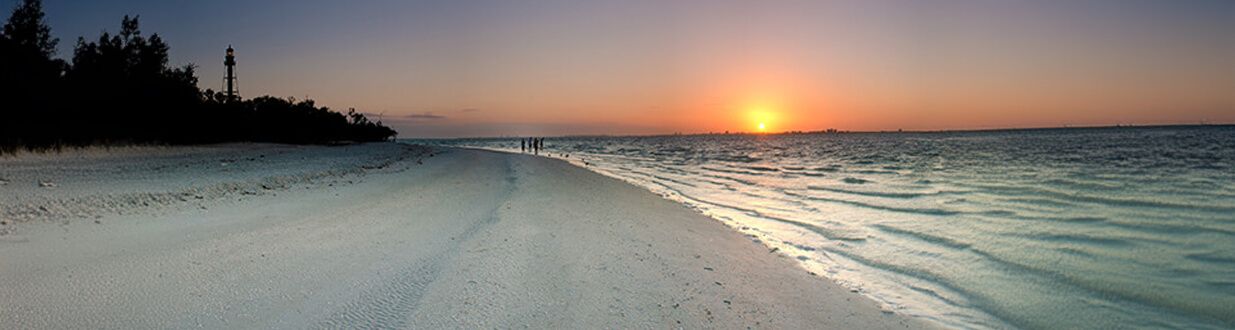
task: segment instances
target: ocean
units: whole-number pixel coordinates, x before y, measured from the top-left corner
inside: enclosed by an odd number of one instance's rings
[[[1235,126],[1176,126],[911,133],[857,133],[547,138],[541,155],[561,158],[588,169],[635,184],[704,213],[794,259],[807,270],[832,279],[881,303],[887,309],[959,328],[1235,328]],[[518,138],[415,140],[419,143],[520,152]]]

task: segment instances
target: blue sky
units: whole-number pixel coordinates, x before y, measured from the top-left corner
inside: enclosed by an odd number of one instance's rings
[[[221,87],[223,50],[230,44],[237,48],[242,93],[248,97],[264,95],[311,97],[328,106],[379,113],[405,136],[456,136],[536,134],[636,134],[745,130],[756,121],[769,121],[776,130],[821,129],[934,129],[1235,121],[1235,1],[1199,0],[1163,1],[1130,0],[752,1],[162,1],[51,1],[44,1],[53,33],[61,39],[61,56],[70,56],[77,37],[96,38],[102,30],[115,31],[123,14],[140,15],[144,32],[157,32],[171,43],[173,64],[196,63],[203,88]]]

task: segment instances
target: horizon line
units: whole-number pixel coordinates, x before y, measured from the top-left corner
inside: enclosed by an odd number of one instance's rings
[[[1235,122],[1222,122],[1220,123],[1189,123],[1118,124],[1102,125],[1068,126],[1007,127],[995,128],[975,128],[924,130],[905,130],[901,129],[891,130],[842,130],[833,128],[805,131],[804,130],[771,132],[762,133],[745,131],[733,132],[667,133],[641,134],[582,134],[548,135],[542,137],[546,138],[585,138],[608,137],[651,137],[684,136],[735,135],[750,135],[754,136],[769,135],[801,135],[824,134],[884,134],[888,133],[907,134],[963,133],[1031,131],[1050,130],[1089,129],[1150,128],[1218,127],[1235,127]],[[523,135],[512,135],[496,136],[491,135],[487,136],[433,137],[419,137],[395,138],[399,140],[441,140],[464,139],[501,139],[527,137]]]

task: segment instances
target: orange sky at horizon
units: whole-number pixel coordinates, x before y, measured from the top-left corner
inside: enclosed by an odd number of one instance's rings
[[[423,127],[452,121],[458,125],[526,123],[528,128],[475,135],[528,134],[649,134],[731,132],[756,132],[762,122],[768,132],[824,130],[830,128],[860,131],[970,129],[1081,126],[1125,124],[1181,124],[1235,122],[1235,42],[1212,43],[1226,35],[1197,26],[1171,31],[1121,17],[1096,19],[1056,8],[1039,9],[1041,16],[1015,15],[1029,4],[963,6],[969,13],[955,17],[934,5],[935,12],[908,12],[922,5],[888,9],[886,20],[852,21],[841,8],[813,3],[776,2],[757,6],[739,4],[692,13],[684,24],[678,12],[648,24],[675,24],[671,33],[629,36],[621,31],[628,23],[608,22],[584,37],[545,28],[531,28],[539,49],[564,50],[548,53],[476,43],[467,45],[461,53],[496,51],[512,57],[482,63],[468,78],[446,89],[454,95],[439,108],[462,107],[482,109],[468,114],[453,114],[441,120],[414,123]],[[576,125],[579,129],[541,129],[536,123]],[[1057,21],[1056,25],[1042,26],[1042,18]],[[1081,28],[1092,29],[1086,35],[1071,32]],[[518,33],[505,40],[528,40]]]
[[[223,48],[235,45],[243,97],[272,95],[308,98],[335,109],[354,107],[396,128],[402,137],[435,137],[752,132],[763,122],[768,132],[835,129],[856,131],[972,129],[1147,124],[1235,123],[1235,10],[1233,1],[1073,0],[1010,1],[952,0],[926,2],[913,0],[626,1],[360,1],[343,4],[335,1],[196,3],[178,5],[102,0],[90,4],[49,3],[49,17],[62,41],[96,33],[123,14],[142,14],[144,30],[156,31],[171,41],[173,64],[198,63],[201,87],[219,89]],[[217,30],[218,16],[228,16],[228,30]],[[61,54],[71,54],[71,42],[61,42]]]

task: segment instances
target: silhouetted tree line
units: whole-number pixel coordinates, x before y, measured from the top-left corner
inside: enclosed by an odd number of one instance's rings
[[[24,0],[15,8],[0,34],[0,152],[24,148],[36,149],[97,144],[132,143],[183,144],[247,141],[291,143],[319,143],[379,141],[393,138],[395,131],[352,110],[346,115],[315,104],[312,100],[298,101],[267,96],[246,100],[227,100],[222,93],[198,88],[194,66],[170,67],[168,61],[169,45],[156,34],[145,37],[140,30],[137,17],[123,17],[119,34],[104,33],[92,42],[79,37],[70,63],[54,58],[58,41],[44,22],[41,0]]]

